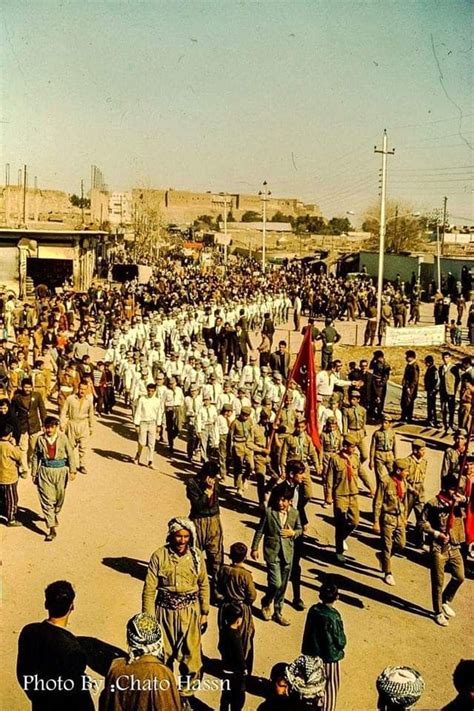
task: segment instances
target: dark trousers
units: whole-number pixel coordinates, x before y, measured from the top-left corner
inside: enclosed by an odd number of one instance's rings
[[[401,404],[401,420],[409,423],[413,420],[413,416],[415,401],[417,395],[416,391],[404,387],[402,391]]]
[[[433,392],[429,391],[427,393],[427,422],[437,425],[437,410],[436,405],[437,395],[436,391]]]
[[[224,671],[223,676],[223,686],[225,687],[222,692],[220,702],[220,711],[240,711],[244,708],[245,702],[245,678],[241,673],[235,672],[228,672]]]
[[[423,545],[423,531],[421,525],[422,512],[423,510],[425,501],[422,486],[417,493],[409,491],[407,495],[407,511],[406,516],[407,522],[412,510],[415,514],[416,522],[414,537],[415,544],[420,546]]]
[[[327,350],[323,347],[322,351],[321,352],[321,369],[326,369],[328,365],[332,360],[333,356],[333,349]]]
[[[165,412],[166,422],[166,426],[168,439],[168,443],[170,451],[174,451],[174,439],[178,436],[179,432],[177,421],[177,416],[176,412],[174,408],[167,408]]]
[[[442,603],[451,603],[458,589],[464,581],[464,564],[461,552],[460,546],[452,546],[449,544],[441,550],[437,549],[433,549],[431,555],[431,583],[433,607],[435,614],[440,614],[442,611]],[[445,589],[443,591],[445,570],[452,576]]]
[[[197,543],[199,547],[206,554],[206,568],[211,580],[211,591],[214,596],[215,592],[215,587],[219,571],[222,566],[224,554],[223,545],[223,534],[219,513],[213,516],[196,518],[192,519],[196,529]]]
[[[441,400],[441,409],[443,425],[445,429],[452,428],[454,427],[455,401],[455,395],[445,395]]]
[[[297,537],[294,541],[294,550],[293,559],[290,576],[290,580],[292,584],[293,592],[293,598],[295,602],[301,599],[301,560],[303,551],[304,535]]]

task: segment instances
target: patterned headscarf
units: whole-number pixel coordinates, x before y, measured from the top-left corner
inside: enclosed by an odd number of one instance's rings
[[[163,647],[162,632],[160,626],[154,617],[146,613],[140,613],[132,617],[127,624],[127,641],[129,649],[129,664],[137,658],[146,654],[151,654],[163,659]]]
[[[301,655],[286,667],[286,677],[291,687],[301,698],[308,699],[323,698],[326,687],[326,676],[322,660],[318,657],[314,657],[306,655]]]
[[[193,559],[197,575],[199,574],[201,566],[201,555],[199,551],[195,546],[195,543],[197,539],[195,526],[191,520],[184,517],[175,517],[168,522],[168,535],[167,540],[169,541],[171,535],[177,531],[183,529],[188,530],[190,534],[189,550]]]
[[[389,666],[384,669],[377,679],[376,683],[377,689],[382,696],[384,701],[386,700],[393,703],[410,708],[420,699],[425,687],[424,681],[419,672],[412,668],[404,666],[394,667]]]

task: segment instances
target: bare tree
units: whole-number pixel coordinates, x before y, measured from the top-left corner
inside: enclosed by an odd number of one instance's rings
[[[144,259],[149,260],[155,259],[157,255],[160,241],[161,241],[165,231],[164,226],[164,222],[159,202],[156,198],[155,191],[143,189],[144,190],[137,190],[133,197],[133,225],[135,237],[134,242],[134,256],[136,260]]]
[[[421,247],[424,241],[424,234],[428,221],[426,216],[414,215],[412,207],[407,203],[392,200],[387,202],[386,209],[385,248],[387,253],[396,253],[409,252]],[[362,230],[373,234],[368,244],[369,247],[378,247],[378,238],[380,227],[379,215],[380,209],[378,204],[374,204],[366,210]]]

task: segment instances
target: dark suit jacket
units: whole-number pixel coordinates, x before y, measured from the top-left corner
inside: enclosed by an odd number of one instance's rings
[[[287,520],[286,527],[291,528],[296,532],[294,538],[283,538],[281,535],[282,526],[281,525],[278,511],[272,508],[267,508],[262,516],[259,526],[255,533],[251,548],[256,551],[262,538],[264,539],[264,558],[267,563],[272,563],[277,561],[280,557],[280,552],[288,565],[290,565],[293,559],[294,543],[295,538],[302,535],[302,528],[299,513],[294,508],[290,507]]]
[[[286,380],[288,376],[290,365],[290,355],[287,351],[284,355],[282,360],[281,355],[277,350],[276,352],[272,353],[270,357],[270,366],[272,371],[276,371],[280,372],[284,379]]]
[[[12,412],[18,419],[21,433],[26,433],[33,434],[40,431],[45,418],[47,414],[43,399],[40,393],[36,392],[32,392],[29,400],[20,393],[17,393],[12,400],[11,406]]]
[[[221,352],[225,336],[224,328],[221,324],[219,333],[216,332],[216,327],[211,328],[209,332],[209,338],[211,342],[213,350],[217,354]]]
[[[252,349],[252,344],[249,338],[248,332],[243,330],[237,335],[238,347],[242,356],[246,357],[248,353],[248,348]]]
[[[301,525],[304,526],[308,523],[308,518],[305,511],[305,507],[311,498],[311,485],[308,478],[305,477],[304,482],[296,486],[298,493],[298,498],[297,511],[299,512]],[[293,488],[291,484],[285,480],[274,487],[271,492],[268,504],[271,507],[275,506],[282,491],[286,490],[289,487]]]

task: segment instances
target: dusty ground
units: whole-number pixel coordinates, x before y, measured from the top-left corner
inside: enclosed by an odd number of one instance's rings
[[[10,711],[28,709],[28,701],[15,680],[16,643],[22,625],[44,617],[43,590],[50,581],[62,578],[72,581],[78,594],[70,628],[76,634],[124,648],[125,621],[140,609],[140,598],[146,564],[153,550],[164,542],[168,518],[189,513],[183,483],[194,470],[183,457],[183,445],[171,463],[161,450],[156,457],[157,471],[134,466],[135,437],[128,412],[119,406],[114,414],[99,420],[91,443],[90,474],[78,476],[68,489],[58,537],[52,544],[45,543],[37,493],[30,480],[20,480],[21,519],[26,523],[23,529],[2,529],[4,557],[3,579],[2,676],[2,706]],[[342,684],[338,706],[339,711],[368,711],[375,707],[374,680],[387,664],[414,665],[423,675],[427,686],[420,709],[437,709],[454,697],[450,674],[461,657],[469,655],[468,641],[473,633],[471,610],[472,582],[466,582],[456,597],[457,618],[444,630],[430,619],[431,605],[429,579],[426,558],[409,547],[406,557],[393,561],[397,587],[389,588],[382,581],[375,556],[379,540],[370,532],[370,499],[361,496],[361,525],[350,543],[350,564],[344,571],[333,564],[333,531],[329,512],[320,507],[321,486],[316,483],[313,502],[309,508],[311,527],[303,568],[303,596],[308,605],[316,601],[321,580],[327,573],[337,574],[342,595],[338,606],[344,619],[348,644],[342,667]],[[256,653],[255,674],[265,678],[276,661],[291,660],[299,653],[305,616],[287,606],[285,612],[293,624],[288,629],[256,618]],[[247,500],[236,504],[230,488],[221,506],[226,548],[236,539],[250,543],[257,519],[255,486],[250,487]],[[436,493],[443,445],[432,440],[428,453],[428,496]],[[212,611],[203,650],[210,659],[217,659],[216,612]],[[260,594],[266,577],[262,563],[250,563]],[[210,710],[218,707],[217,692],[201,693],[201,700]],[[400,431],[400,454],[408,454],[410,436]],[[262,698],[248,694],[246,709],[256,709]]]

